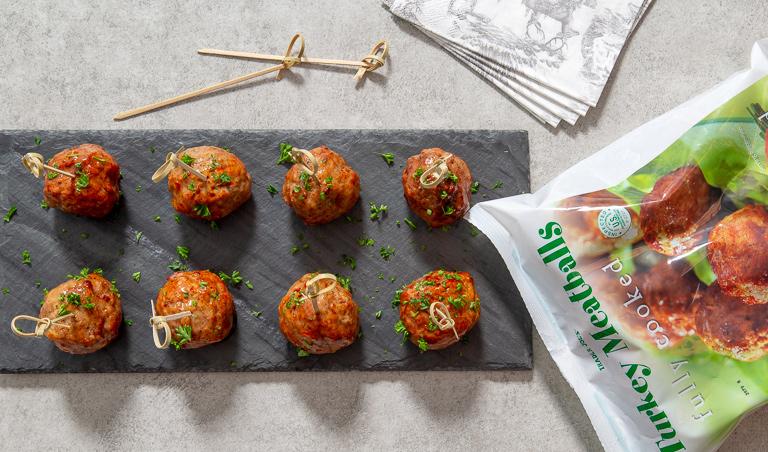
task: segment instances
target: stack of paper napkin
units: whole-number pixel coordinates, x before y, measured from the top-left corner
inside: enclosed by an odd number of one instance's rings
[[[382,0],[392,13],[413,24],[453,55],[517,102],[537,118],[556,128],[562,120],[572,125],[592,107],[596,106],[616,61],[628,38],[652,0]]]

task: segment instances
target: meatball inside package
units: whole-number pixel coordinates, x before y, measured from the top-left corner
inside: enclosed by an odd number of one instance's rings
[[[736,74],[709,91],[646,124],[561,174],[536,193],[478,203],[467,218],[490,238],[500,252],[516,282],[542,338],[557,364],[580,398],[606,450],[715,450],[745,414],[768,401],[768,170],[766,134],[768,127],[768,38],[754,44],[751,68]]]

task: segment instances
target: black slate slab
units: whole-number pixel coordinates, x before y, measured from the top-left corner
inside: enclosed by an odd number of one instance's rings
[[[0,209],[19,208],[10,222],[0,225],[2,272],[0,302],[0,372],[119,372],[190,371],[528,369],[532,367],[531,320],[499,254],[481,233],[474,237],[471,226],[465,221],[447,231],[429,229],[410,212],[403,198],[400,176],[406,158],[425,147],[443,147],[463,157],[482,186],[473,202],[529,191],[528,134],[519,131],[357,130],[242,131],[238,130],[148,130],[138,131],[0,131]],[[251,291],[244,285],[232,289],[237,309],[237,325],[227,340],[202,349],[183,351],[154,349],[148,324],[151,302],[169,274],[168,264],[177,259],[176,245],[190,247],[189,266],[240,273],[255,286]],[[46,338],[18,338],[10,331],[10,319],[19,314],[37,315],[44,288],[53,288],[84,266],[101,267],[108,279],[115,279],[122,294],[124,317],[134,325],[123,325],[119,339],[101,351],[87,356],[72,356],[59,351]],[[212,230],[208,223],[183,218],[176,223],[165,182],[154,185],[149,178],[167,153],[181,146],[216,145],[233,150],[245,163],[253,178],[253,199]],[[390,304],[393,293],[400,286],[440,266],[473,273],[482,303],[482,317],[465,342],[442,351],[423,353],[409,343],[402,346],[393,329],[398,313]],[[318,269],[351,276],[354,297],[360,306],[363,336],[353,345],[333,355],[299,358],[278,329],[276,306],[290,285],[304,273]],[[124,198],[118,208],[103,221],[80,218],[41,208],[42,184],[21,166],[20,156],[33,150],[48,158],[60,150],[85,142],[99,143],[115,156],[122,168]],[[266,189],[269,183],[280,189],[287,167],[275,165],[280,141],[309,149],[323,143],[342,154],[361,175],[362,199],[351,213],[352,223],[344,219],[319,227],[305,227],[277,195],[271,198]],[[380,222],[369,221],[368,202],[389,204],[389,214]],[[380,246],[394,246],[396,253],[387,263],[379,255]],[[340,264],[342,253],[357,258],[355,271]],[[356,240],[363,235],[376,239],[375,247],[361,247]],[[389,168],[377,153],[395,153],[395,165]],[[31,266],[22,265],[22,250],[30,250]],[[401,221],[411,217],[419,227],[414,232]],[[292,256],[291,247],[309,245]],[[130,276],[141,270],[139,284]],[[503,183],[503,188],[490,189],[498,181]],[[381,320],[374,316],[381,309]]]

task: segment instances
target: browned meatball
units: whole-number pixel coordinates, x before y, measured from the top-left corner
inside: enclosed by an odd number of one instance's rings
[[[611,252],[614,248],[619,248],[633,244],[642,238],[639,225],[639,216],[627,204],[623,199],[605,190],[601,190],[568,198],[561,202],[557,214],[560,222],[564,227],[565,237],[571,250],[578,256],[595,257]],[[627,225],[623,224],[618,228],[614,228],[620,232],[625,229],[623,234],[616,236],[602,232],[599,225],[601,216],[605,217],[612,212],[605,208],[612,208],[625,215],[617,217],[617,221],[623,221],[626,217],[630,218]]]
[[[439,148],[423,149],[419,154],[409,157],[402,174],[402,180],[405,198],[411,210],[431,227],[440,227],[454,223],[463,217],[470,207],[472,178],[468,165],[459,157],[454,154],[448,159],[449,153]],[[440,183],[433,187],[427,188],[423,187],[420,181],[422,174],[436,163],[440,158],[447,158],[448,174]]]
[[[680,168],[658,179],[652,191],[643,198],[640,215],[640,223],[644,236],[644,240],[651,249],[665,255],[676,256],[689,250],[703,239],[702,234],[697,235],[697,231],[718,212],[720,205],[720,195],[718,190],[708,185],[699,167],[693,165]]]
[[[696,332],[703,342],[716,352],[743,361],[754,361],[764,356],[768,350],[768,304],[745,304],[738,298],[731,297],[722,292],[718,286],[713,284],[705,293],[701,301],[697,303],[695,315]]]
[[[198,348],[221,341],[229,335],[233,326],[235,309],[232,297],[225,283],[215,274],[207,270],[199,271],[176,272],[169,277],[167,282],[159,291],[155,307],[157,316],[166,316],[187,311],[191,312],[192,316],[167,322],[172,332],[173,338],[171,343],[177,350],[183,348]]]
[[[180,159],[207,177],[204,181],[194,175],[179,167],[172,170],[168,177],[168,187],[172,197],[171,202],[174,209],[181,213],[193,218],[212,221],[220,219],[233,212],[251,197],[251,178],[243,163],[237,156],[219,147],[207,146],[188,148],[179,155]]]
[[[119,182],[120,178],[120,168],[115,159],[100,146],[95,144],[83,144],[60,152],[48,161],[49,165],[76,175],[75,179],[50,171],[46,172],[44,187],[44,198],[49,206],[71,214],[97,218],[101,218],[107,215],[113,208],[120,198]]]
[[[768,303],[768,252],[765,247],[768,237],[768,213],[763,206],[749,205],[722,219],[709,233],[708,258],[714,272],[717,276],[717,281],[722,290],[729,295],[743,298],[746,303]]]
[[[53,319],[70,313],[74,314],[54,324],[44,333],[60,350],[74,354],[85,354],[94,352],[106,346],[117,337],[122,320],[121,299],[116,287],[102,276],[99,272],[87,273],[87,269],[82,273],[61,284],[48,292],[40,310],[40,318]]]
[[[311,273],[303,276],[294,283],[280,302],[278,308],[279,326],[288,341],[305,352],[313,354],[322,354],[333,353],[353,343],[359,335],[359,309],[348,290],[337,283],[331,291],[317,295],[315,299],[319,312],[316,313],[312,301],[305,296],[308,291],[307,282],[316,277],[318,273]],[[321,279],[316,284],[315,291],[318,292],[331,285],[334,281],[327,279]]]
[[[475,290],[474,281],[469,273],[438,270],[429,273],[405,286],[395,294],[395,298],[399,303],[400,321],[395,328],[396,332],[404,334],[423,351],[442,349],[454,344],[474,327],[480,316],[480,300]],[[454,322],[455,334],[452,328],[441,330],[430,316],[430,305],[436,301],[444,304]],[[436,321],[441,319],[436,313]]]
[[[315,178],[303,170],[301,164],[294,164],[285,175],[285,179],[282,189],[282,198],[307,225],[317,225],[331,222],[351,210],[358,201],[360,194],[360,181],[359,176],[347,163],[343,157],[325,146],[322,146],[309,151],[318,161],[318,170]]]

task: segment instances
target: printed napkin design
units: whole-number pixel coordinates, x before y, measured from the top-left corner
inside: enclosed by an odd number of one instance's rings
[[[542,88],[535,90],[562,106],[565,111],[545,105],[536,98],[513,91],[563,119],[584,114],[589,106],[595,106],[627,38],[651,1],[639,0],[389,0],[385,2],[393,13],[419,27],[453,54],[460,53],[463,61],[474,62],[471,66],[486,78],[502,81],[522,77]],[[563,94],[574,101],[561,102]]]

